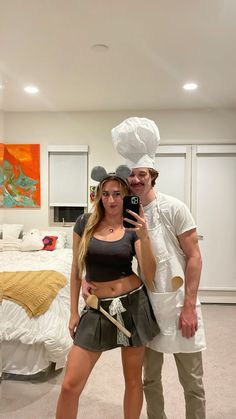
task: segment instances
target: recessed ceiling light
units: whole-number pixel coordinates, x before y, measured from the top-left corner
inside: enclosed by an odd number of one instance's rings
[[[105,44],[93,44],[91,48],[96,51],[99,52],[104,52],[108,50],[109,48],[109,46]]]
[[[39,92],[39,91],[38,87],[34,86],[26,86],[24,89],[25,92],[31,94],[35,94]]]
[[[195,83],[185,83],[187,84],[183,85],[183,89],[188,90],[194,90],[198,88],[198,85]]]

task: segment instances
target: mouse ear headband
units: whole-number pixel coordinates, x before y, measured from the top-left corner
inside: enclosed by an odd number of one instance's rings
[[[127,177],[130,176],[131,172],[131,169],[127,168],[129,167],[125,165],[121,165],[119,166],[118,166],[115,172],[111,173],[107,173],[104,167],[100,166],[96,166],[92,169],[91,174],[91,178],[96,181],[100,182],[106,179],[107,177],[107,179],[112,176],[115,176],[120,179],[127,184]]]

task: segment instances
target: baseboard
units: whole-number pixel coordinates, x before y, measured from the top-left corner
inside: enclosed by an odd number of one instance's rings
[[[219,303],[226,304],[236,304],[236,291],[232,290],[227,290],[229,291],[223,290],[199,290],[198,293],[199,298],[202,303],[214,303],[221,304]]]

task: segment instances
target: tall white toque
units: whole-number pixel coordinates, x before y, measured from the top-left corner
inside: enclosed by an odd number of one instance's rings
[[[155,168],[155,156],[160,140],[160,136],[158,128],[154,121],[146,118],[132,117],[126,119],[118,125],[112,129],[112,139],[114,146],[118,153],[126,159],[125,163],[130,169],[144,167],[151,168]]]

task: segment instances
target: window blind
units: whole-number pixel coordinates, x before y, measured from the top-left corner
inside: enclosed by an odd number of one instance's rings
[[[87,207],[88,192],[87,177],[88,179],[87,170],[87,152],[59,152],[49,151],[49,198],[50,206],[62,206]]]

